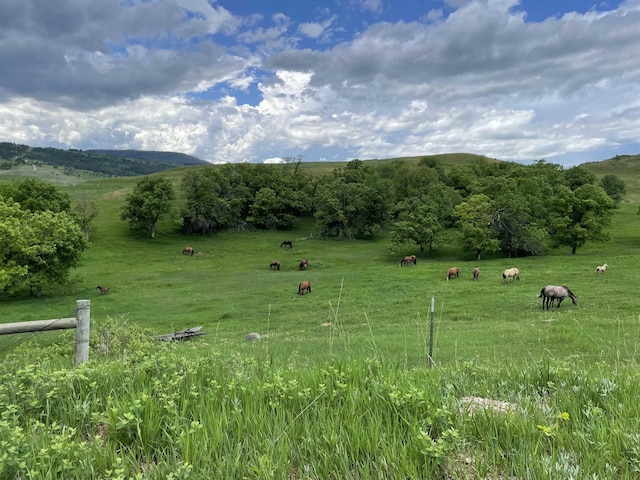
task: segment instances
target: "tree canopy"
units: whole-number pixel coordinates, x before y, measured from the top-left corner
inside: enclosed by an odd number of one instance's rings
[[[185,233],[211,234],[222,229],[288,229],[303,217],[313,217],[317,234],[341,238],[369,238],[386,231],[390,232],[389,250],[394,252],[410,244],[418,247],[421,256],[428,249],[430,254],[445,238],[450,242],[455,231],[462,247],[479,259],[483,254],[497,252],[510,256],[540,255],[550,248],[568,245],[574,254],[586,241],[607,239],[606,228],[610,223],[614,202],[624,194],[624,185],[614,176],[605,176],[596,186],[596,177],[584,167],[564,168],[540,160],[528,166],[479,158],[445,172],[436,157],[426,157],[416,164],[398,160],[377,165],[355,160],[326,174],[312,177],[300,172],[300,161],[277,165],[234,164],[208,167],[186,172],[182,179],[181,229]],[[169,198],[156,194],[143,194],[137,189],[127,200],[122,216],[136,226],[152,231],[153,215],[142,215],[152,199]],[[160,202],[166,207],[169,200]]]
[[[70,270],[78,265],[82,253],[86,247],[84,235],[72,215],[64,211],[58,212],[47,210],[33,212],[22,208],[20,204],[0,196],[0,256],[2,263],[0,270],[0,290],[9,294],[14,293],[27,286],[32,294],[41,295],[42,289],[50,283],[63,284],[68,278]]]
[[[385,227],[389,220],[389,211],[391,207],[391,190],[388,182],[380,178],[378,171],[366,165],[361,160],[353,160],[343,169],[338,169],[320,179],[314,199],[316,224],[321,234],[343,238],[368,237],[375,235]]]
[[[135,230],[147,232],[151,238],[155,238],[157,222],[166,214],[170,211],[175,195],[171,181],[164,177],[144,177],[136,183],[133,191],[125,199],[125,203],[121,210],[121,219],[129,222],[131,228]]]

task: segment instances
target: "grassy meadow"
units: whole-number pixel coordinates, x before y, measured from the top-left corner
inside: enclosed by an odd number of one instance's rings
[[[92,345],[89,364],[73,368],[73,331],[0,336],[0,411],[0,478],[214,478],[343,479],[394,478],[580,479],[639,478],[640,461],[638,357],[640,353],[640,222],[636,182],[640,167],[627,164],[619,171],[593,166],[598,174],[615,173],[632,186],[613,219],[610,242],[589,243],[572,256],[568,248],[549,252],[546,256],[507,259],[493,254],[477,262],[461,253],[452,238],[410,266],[398,266],[401,256],[419,253],[414,245],[389,254],[385,235],[370,241],[342,241],[315,237],[312,219],[303,220],[295,229],[283,232],[224,232],[206,237],[175,234],[175,218],[162,221],[154,239],[132,237],[118,211],[136,178],[86,180],[61,187],[73,196],[98,199],[101,209],[87,250],[70,286],[51,286],[42,297],[2,300],[0,323],[74,316],[76,299],[91,299]],[[567,298],[559,309],[543,311],[538,293],[547,284],[566,284],[578,296],[578,307]],[[151,337],[201,325],[207,335],[183,343],[166,344]],[[434,304],[434,367],[429,369],[430,304]],[[518,266],[521,280],[502,282],[501,271]],[[302,279],[311,281],[312,293],[298,296],[297,288]],[[450,266],[460,267],[460,277],[446,282],[445,275]],[[249,343],[244,339],[249,332],[261,333],[262,341]],[[177,182],[185,168],[163,173]],[[299,272],[298,262],[307,257],[310,269]],[[194,257],[181,254],[185,245],[196,249]],[[281,261],[281,271],[269,270],[271,260]],[[480,281],[471,281],[474,266],[480,267]],[[607,262],[607,273],[597,276],[595,268]],[[109,295],[98,295],[97,285],[110,287]],[[282,240],[292,240],[293,248],[280,247]]]
[[[52,287],[40,300],[31,298],[3,301],[3,321],[20,321],[73,316],[76,299],[91,299],[93,321],[111,317],[142,326],[158,335],[200,325],[208,335],[200,342],[204,350],[227,343],[240,350],[256,350],[243,340],[248,332],[259,332],[265,339],[260,348],[268,349],[273,361],[288,363],[293,357],[304,364],[317,364],[333,358],[375,357],[406,366],[427,365],[431,298],[435,303],[435,327],[434,360],[442,366],[467,360],[528,362],[548,357],[581,361],[635,361],[639,349],[640,299],[632,293],[638,290],[640,262],[640,219],[636,214],[635,196],[624,201],[613,220],[611,242],[588,244],[573,255],[563,248],[545,256],[509,259],[493,255],[477,262],[461,253],[452,241],[419,259],[416,266],[398,266],[400,257],[418,252],[411,244],[395,254],[388,253],[386,236],[370,241],[349,241],[315,238],[312,219],[302,222],[295,230],[283,232],[225,232],[206,237],[177,235],[171,217],[161,222],[156,240],[133,237],[118,216],[119,209],[135,179],[100,179],[65,187],[74,197],[98,198],[101,208],[89,246],[69,288]],[[543,311],[537,295],[546,284],[568,285],[580,299],[577,308],[567,299],[559,310]],[[521,271],[521,281],[504,284],[500,272],[516,265]],[[297,296],[297,285],[303,280],[311,280],[312,294]],[[462,276],[447,282],[444,276],[450,266],[459,266]],[[596,275],[595,267],[606,262],[610,266],[605,275]],[[480,280],[473,283],[471,271],[475,265],[481,269]],[[299,260],[308,258],[310,269],[298,272]],[[272,259],[282,262],[280,272],[268,269]],[[197,251],[193,257],[181,254],[187,244]],[[110,287],[109,295],[99,295],[96,285]],[[284,239],[293,240],[293,249],[279,246]],[[16,342],[12,337],[0,337],[0,350],[3,342]]]

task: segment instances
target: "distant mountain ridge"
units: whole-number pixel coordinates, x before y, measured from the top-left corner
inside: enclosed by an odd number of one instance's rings
[[[202,165],[208,163],[195,157],[181,153],[127,150],[84,150],[71,149],[67,150],[49,147],[34,147],[6,142],[0,142],[0,168],[9,169],[20,164],[49,165],[55,168],[63,168],[67,173],[76,170],[90,172],[97,175],[112,176],[134,176],[145,175],[184,166]]]
[[[160,151],[131,150],[97,149],[88,150],[86,151],[112,156],[155,161],[180,165],[204,165],[209,163],[194,156],[186,154],[174,152]]]

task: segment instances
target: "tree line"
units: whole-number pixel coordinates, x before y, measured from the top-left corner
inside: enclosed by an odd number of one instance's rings
[[[160,218],[171,212],[178,216],[181,231],[186,234],[211,234],[221,230],[268,229],[288,229],[303,217],[314,217],[318,235],[342,238],[371,238],[383,231],[391,231],[390,251],[394,251],[408,243],[416,245],[421,255],[451,238],[451,231],[456,234],[463,249],[480,259],[483,254],[499,252],[509,256],[539,255],[551,248],[566,246],[574,253],[588,241],[609,239],[605,229],[610,224],[615,207],[625,195],[625,183],[613,174],[606,175],[598,183],[596,176],[583,167],[577,166],[568,169],[541,161],[529,166],[479,159],[446,171],[437,160],[427,157],[417,164],[399,160],[374,166],[355,160],[325,175],[313,176],[300,171],[294,164],[280,165],[231,164],[214,166],[186,172],[180,184],[181,200],[177,206],[175,186],[165,177],[145,177],[139,181],[121,209],[121,218],[134,229],[154,238],[156,225]]]
[[[164,176],[143,176],[127,196],[120,210],[121,219],[146,236],[155,237],[158,221],[168,214],[176,215],[181,233],[208,235],[224,230],[267,229],[290,229],[302,218],[314,218],[317,235],[345,239],[374,237],[384,231],[390,232],[390,252],[413,244],[422,255],[450,240],[453,232],[463,250],[480,259],[484,253],[502,252],[506,256],[538,255],[550,248],[566,246],[574,253],[589,240],[608,240],[605,229],[610,223],[616,205],[625,196],[625,183],[613,174],[606,175],[598,182],[593,174],[580,166],[567,169],[540,161],[530,166],[479,159],[446,171],[434,158],[424,158],[418,165],[400,160],[373,166],[357,159],[324,175],[313,176],[299,170],[299,162],[279,165],[231,164],[187,170],[177,186]],[[99,213],[96,202],[83,197],[76,201],[52,184],[33,179],[16,183],[0,183],[0,294],[13,294],[26,290],[38,296],[46,284],[65,284],[71,269],[77,266],[88,243],[93,221]]]

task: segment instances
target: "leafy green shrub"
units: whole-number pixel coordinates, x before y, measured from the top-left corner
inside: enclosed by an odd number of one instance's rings
[[[92,353],[104,357],[113,358],[126,357],[136,353],[143,353],[151,351],[157,343],[153,340],[149,331],[138,325],[129,324],[125,314],[119,318],[107,317],[102,320],[94,322],[91,327],[90,338],[90,342]]]

